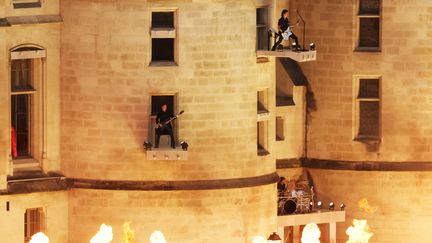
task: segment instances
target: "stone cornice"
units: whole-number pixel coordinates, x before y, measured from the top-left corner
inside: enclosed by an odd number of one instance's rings
[[[67,190],[77,188],[83,189],[116,190],[155,191],[197,190],[207,190],[226,189],[243,188],[267,185],[276,183],[278,181],[279,177],[276,172],[269,174],[260,176],[243,178],[207,180],[172,181],[142,181],[120,180],[105,180],[89,179],[56,177],[45,177],[21,179],[8,181],[8,185],[7,190],[0,191],[0,195],[19,194],[38,192],[56,191]]]
[[[401,171],[399,172],[408,171],[432,171],[432,162],[420,162],[416,161],[408,162],[398,162],[376,161],[354,161],[332,160],[319,159],[305,158],[300,159],[291,159],[277,160],[277,169],[290,168],[298,168],[298,167],[319,169],[338,170],[368,171]]]

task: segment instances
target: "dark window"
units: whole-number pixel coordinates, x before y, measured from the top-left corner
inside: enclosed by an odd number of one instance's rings
[[[24,233],[25,241],[28,242],[34,234],[45,231],[44,230],[44,213],[42,208],[34,208],[30,209],[27,209],[24,215]]]
[[[374,47],[378,48],[380,45],[379,41],[380,37],[379,38],[380,32],[379,34],[380,26],[380,18],[360,18],[359,41],[359,47]]]
[[[171,66],[176,64],[176,42],[175,15],[176,11],[171,11],[169,12],[152,12],[152,27],[151,25],[152,41],[151,45],[152,51],[151,66]]]
[[[381,8],[381,0],[359,0],[358,23],[358,37],[357,50],[362,51],[375,51],[379,50],[380,46],[380,42]]]
[[[32,86],[32,67],[31,69],[32,63],[32,59],[21,59],[19,60],[12,60],[11,65],[11,86],[12,92],[23,91],[29,91],[34,90]]]
[[[13,158],[27,158],[31,157],[31,115],[31,110],[33,99],[33,95],[35,92],[33,85],[34,82],[33,77],[33,59],[20,59],[18,60],[12,60],[11,65],[11,119],[12,133],[14,134],[12,143],[14,144],[12,154]]]
[[[256,32],[257,38],[257,49],[260,50],[268,50],[269,46],[269,42],[268,31],[269,27],[268,20],[268,9],[269,8],[266,7],[262,8],[257,8],[256,11],[256,28],[257,34]]]
[[[379,90],[379,79],[360,79],[359,82],[360,82],[359,87],[359,91],[358,98],[378,98],[380,97]]]
[[[379,139],[380,135],[380,78],[374,78],[372,79],[358,79],[358,90],[357,98],[358,106],[358,129],[357,140],[375,140]]]
[[[360,0],[359,14],[362,15],[379,15],[380,13],[380,0]]]
[[[11,110],[11,116],[12,126],[15,130],[16,136],[16,141],[17,157],[30,157],[30,142],[29,144],[30,138],[30,94],[20,94],[18,95],[12,95]]]
[[[159,39],[153,38],[152,41],[152,61],[174,61],[174,39],[170,38],[163,38]]]
[[[359,136],[374,137],[379,137],[379,101],[360,101],[360,111]]]
[[[159,112],[161,110],[161,106],[164,104],[168,105],[167,106],[167,110],[168,112],[173,114],[174,108],[174,96],[172,95],[166,95],[164,96],[152,96],[151,99],[152,110],[151,115],[152,115],[156,116]]]
[[[174,28],[174,12],[152,12],[152,28]]]
[[[13,0],[13,7],[18,9],[19,8],[36,8],[41,7],[41,2],[38,0]]]

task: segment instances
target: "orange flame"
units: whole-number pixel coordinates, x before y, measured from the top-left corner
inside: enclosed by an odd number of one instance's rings
[[[37,233],[32,236],[30,241],[28,242],[31,243],[49,243],[49,239],[44,233],[40,232]]]
[[[260,236],[255,236],[252,242],[253,243],[267,243],[267,241],[264,237]]]
[[[123,224],[123,231],[124,243],[132,243],[134,239],[134,231],[131,229],[130,224],[131,222],[127,222]]]
[[[109,243],[111,242],[113,238],[112,227],[104,224],[103,223],[100,227],[99,231],[94,235],[90,241],[90,243]]]
[[[362,198],[364,199],[361,199],[358,203],[359,208],[365,211],[365,212],[372,213],[376,212],[376,207],[374,207],[370,206],[370,205],[367,199],[366,198]]]
[[[301,242],[304,243],[320,243],[319,237],[320,239],[321,234],[320,230],[317,224],[313,223],[308,223],[304,228],[302,234]]]
[[[370,229],[367,223],[367,220],[360,220],[354,219],[353,222],[353,226],[350,226],[346,231],[346,233],[349,237],[348,241],[345,242],[347,243],[368,243],[369,239],[373,236],[373,233],[369,232]]]

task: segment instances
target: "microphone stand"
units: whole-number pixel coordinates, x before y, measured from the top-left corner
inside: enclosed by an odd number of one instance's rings
[[[296,10],[296,12],[301,21],[302,21],[303,25],[303,35],[302,40],[303,38],[303,44],[302,49],[305,50],[305,36],[306,24],[304,20],[300,14],[298,10]]]

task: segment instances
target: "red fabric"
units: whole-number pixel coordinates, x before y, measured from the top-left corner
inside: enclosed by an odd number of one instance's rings
[[[12,157],[17,157],[17,151],[16,136],[16,132],[13,126],[11,129],[11,149]]]

